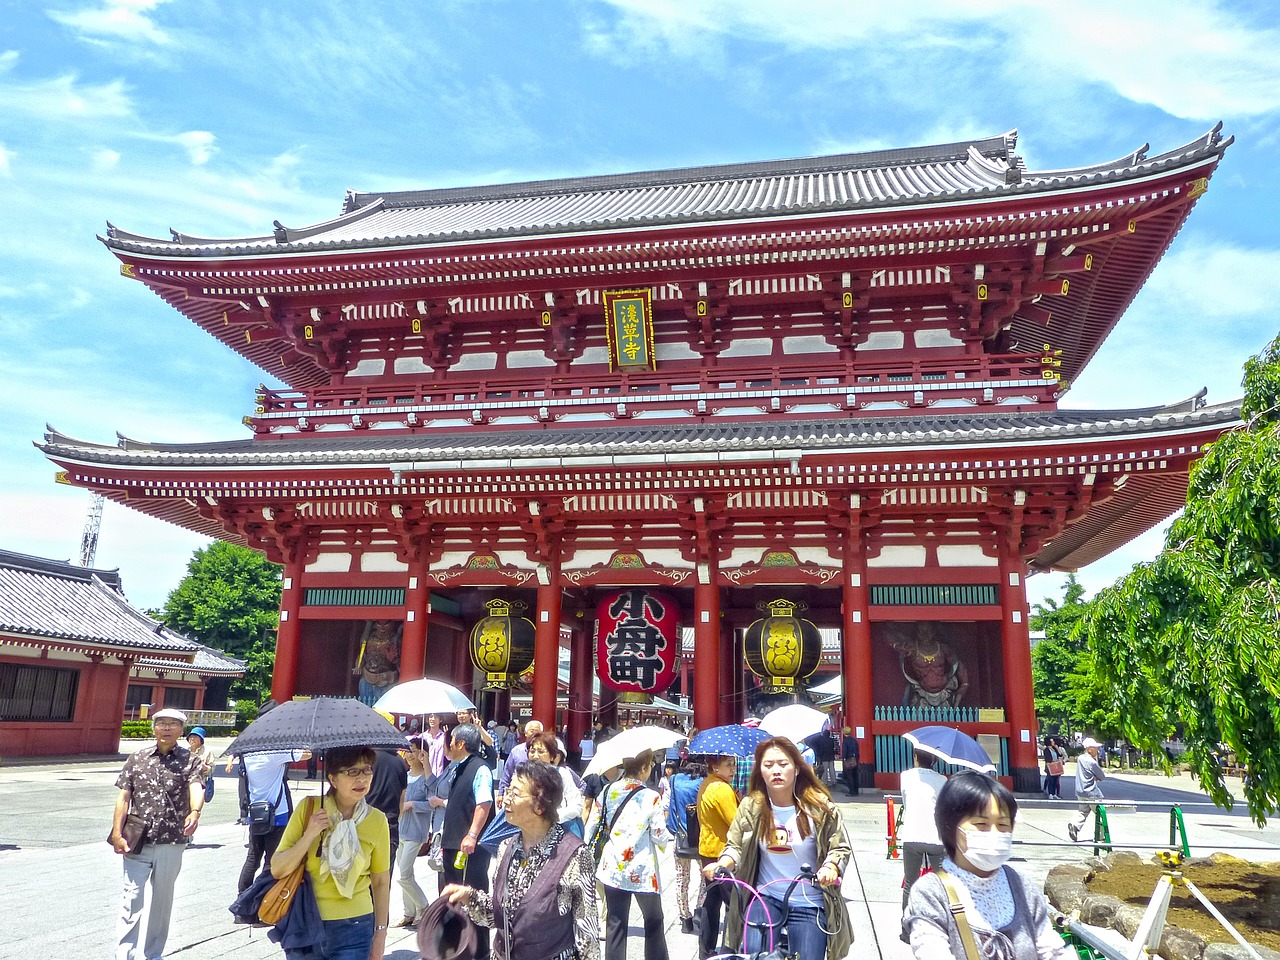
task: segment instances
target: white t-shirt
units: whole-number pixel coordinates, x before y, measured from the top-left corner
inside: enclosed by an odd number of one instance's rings
[[[287,817],[289,806],[282,787],[286,771],[291,763],[302,759],[302,751],[278,751],[274,752],[244,754],[242,758],[248,783],[248,802],[270,802],[277,818]]]
[[[771,803],[774,822],[774,838],[762,837],[760,843],[760,860],[757,885],[758,889],[772,882],[765,895],[782,902],[791,879],[800,876],[802,865],[809,865],[815,872],[820,866],[812,818],[810,818],[810,835],[802,840],[797,823],[797,810],[795,806],[779,807]],[[817,906],[823,905],[822,893],[806,882],[797,884],[791,896],[790,903]],[[770,847],[789,847],[786,851]]]
[[[945,776],[930,768],[914,767],[900,774],[900,787],[903,797],[903,821],[898,833],[899,842],[941,845],[935,822],[935,807],[939,791],[947,781]]]

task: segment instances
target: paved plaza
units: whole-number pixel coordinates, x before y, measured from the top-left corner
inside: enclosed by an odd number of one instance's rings
[[[0,767],[0,911],[8,934],[0,941],[0,958],[109,958],[114,956],[114,924],[121,886],[120,860],[105,843],[120,761],[80,758],[53,763],[17,763]],[[283,955],[262,930],[233,925],[227,909],[244,855],[245,828],[237,825],[236,781],[218,766],[218,790],[186,855],[178,885],[167,957],[185,960],[276,960]],[[1168,842],[1169,804],[1182,802],[1194,855],[1221,850],[1254,860],[1280,861],[1280,822],[1258,829],[1238,805],[1231,813],[1209,806],[1189,776],[1170,777],[1116,776],[1106,782],[1109,798],[1134,800],[1138,806],[1113,808],[1110,819],[1116,845],[1164,845]],[[864,960],[908,960],[910,950],[898,940],[901,864],[885,858],[886,807],[880,792],[851,799],[836,789],[856,855],[842,884],[857,935],[851,956]],[[1086,857],[1089,847],[1068,843],[1065,826],[1074,803],[1026,800],[1020,810],[1014,866],[1039,883],[1055,863]],[[696,960],[695,938],[680,933],[673,886],[664,896],[671,960]],[[388,941],[388,960],[417,960],[412,931],[393,930]],[[629,959],[644,956],[637,911],[633,911]],[[296,797],[318,792],[318,781],[295,781]],[[398,886],[393,883],[392,923],[401,916]]]

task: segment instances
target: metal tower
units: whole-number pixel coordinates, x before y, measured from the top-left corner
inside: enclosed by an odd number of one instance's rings
[[[92,495],[91,502],[82,537],[80,552],[80,565],[87,568],[93,566],[96,552],[104,505],[104,495],[97,493]]]

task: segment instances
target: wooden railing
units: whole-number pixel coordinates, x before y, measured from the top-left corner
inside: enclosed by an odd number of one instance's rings
[[[500,417],[550,422],[569,414],[589,413],[623,420],[640,411],[666,410],[674,417],[707,415],[726,405],[758,408],[760,415],[785,414],[800,405],[826,405],[839,410],[926,407],[945,401],[984,406],[1015,398],[1037,404],[1054,403],[1061,386],[1051,365],[1037,353],[892,361],[820,361],[805,364],[802,372],[793,364],[767,364],[676,372],[652,371],[554,377],[509,372],[473,379],[448,379],[398,385],[381,378],[362,385],[354,382],[302,391],[259,389],[255,414],[244,419],[259,435],[320,429],[426,428],[438,420],[457,430],[459,421],[479,425]]]

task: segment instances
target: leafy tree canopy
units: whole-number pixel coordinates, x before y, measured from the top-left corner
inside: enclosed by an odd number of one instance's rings
[[[247,658],[252,649],[269,639],[273,651],[282,586],[280,567],[268,561],[260,554],[247,548],[220,541],[195,551],[186,575],[165,602],[162,618],[166,625],[207,645],[241,659]]]
[[[1049,726],[1061,724],[1071,729],[1087,729],[1098,736],[1109,737],[1120,735],[1122,729],[1110,691],[1100,682],[1094,663],[1094,655],[1076,628],[1089,605],[1083,600],[1084,589],[1072,573],[1065,585],[1061,604],[1052,599],[1036,604],[1029,623],[1033,630],[1043,631],[1045,636],[1032,650],[1032,670],[1037,714]]]
[[[1096,660],[1099,679],[1115,691],[1126,734],[1138,746],[1153,749],[1181,724],[1195,772],[1216,803],[1232,806],[1214,750],[1222,742],[1249,771],[1243,786],[1250,815],[1260,824],[1280,809],[1280,422],[1280,336],[1245,366],[1243,414],[1247,426],[1222,436],[1192,468],[1186,511],[1171,525],[1163,552],[1098,594],[1081,620],[1081,630]]]

